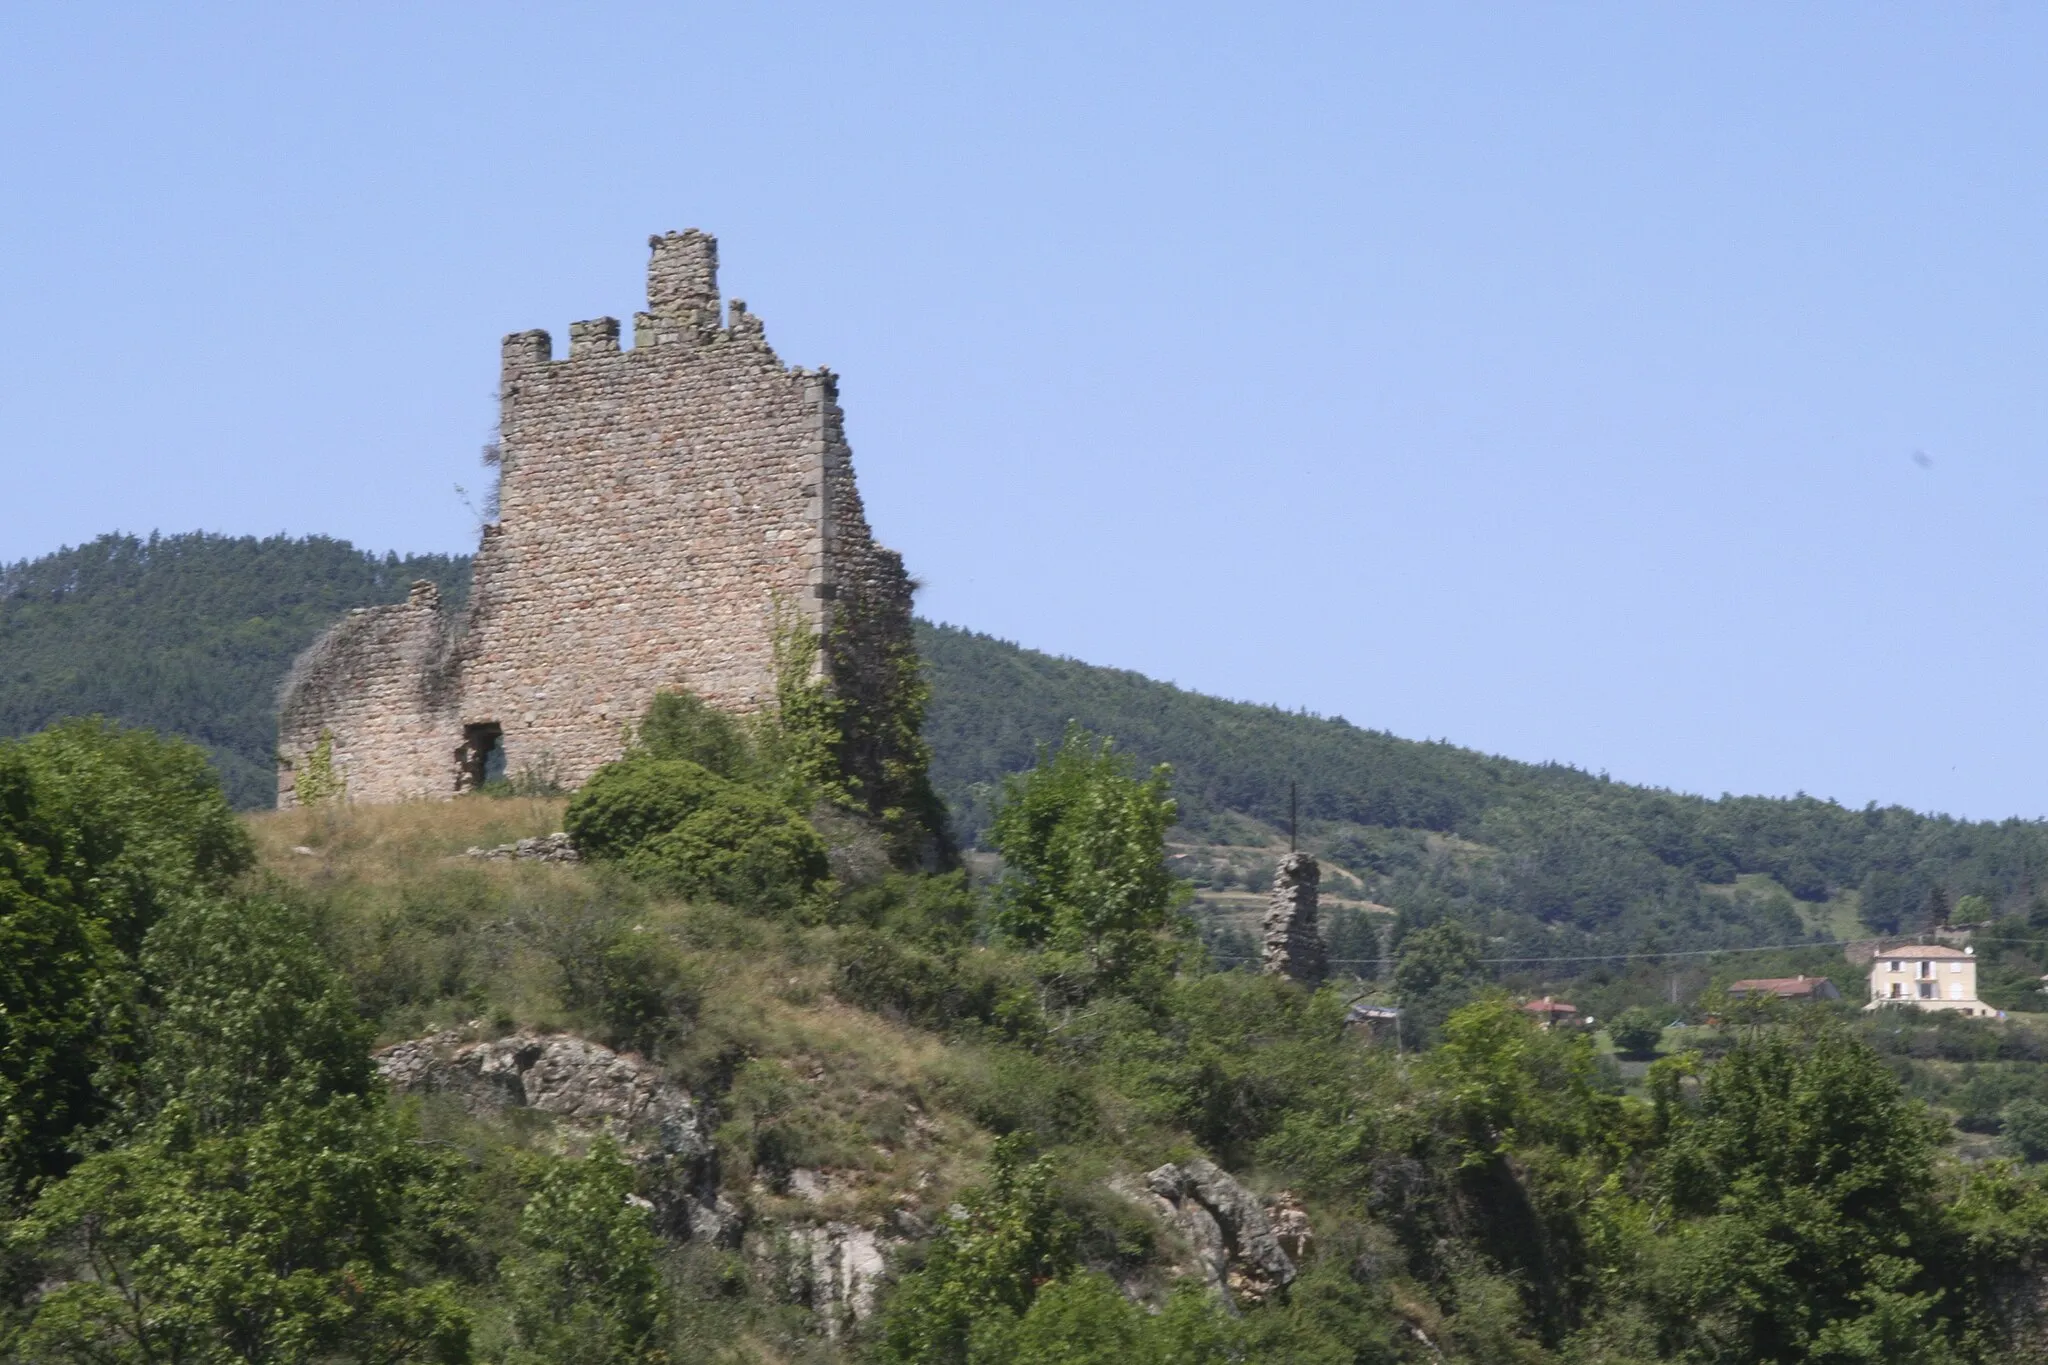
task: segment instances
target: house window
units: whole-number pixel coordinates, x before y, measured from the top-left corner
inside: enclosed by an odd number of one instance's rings
[[[1924,981],[1919,984],[1919,997],[1925,999],[1936,998],[1937,993],[1935,983],[1928,981]]]
[[[1899,973],[1902,969],[1902,963],[1897,960],[1892,960],[1887,963],[1888,970],[1892,973]]]
[[[1964,1000],[1966,997],[1962,983],[1952,983],[1949,997],[1953,1000]]]
[[[1900,998],[1904,995],[1902,982],[1892,982],[1890,986],[1890,994],[1891,998]]]
[[[1963,964],[1960,962],[1952,962],[1950,969],[1952,975],[1960,975],[1963,969]]]
[[[1918,963],[1918,974],[1922,979],[1932,977],[1935,973],[1935,964],[1931,961],[1923,960]]]

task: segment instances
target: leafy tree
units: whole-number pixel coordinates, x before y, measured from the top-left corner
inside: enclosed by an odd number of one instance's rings
[[[1109,740],[1097,740],[1073,726],[1057,751],[1041,752],[1037,768],[1007,779],[991,836],[1006,865],[998,891],[997,923],[1022,943],[1090,954],[1106,964],[1126,961],[1144,939],[1167,927],[1173,910],[1187,899],[1187,887],[1170,872],[1164,860],[1165,835],[1175,818],[1175,806],[1168,794],[1169,771],[1162,766],[1141,779]]]
[[[1478,962],[1479,943],[1471,933],[1448,919],[1400,936],[1391,980],[1404,1013],[1400,1025],[1404,1037],[1420,1045],[1432,1040],[1443,1023],[1456,1008],[1470,1000],[1484,982]]]
[[[2029,1162],[2048,1161],[2048,1103],[2036,1098],[2026,1097],[2011,1101],[2002,1112],[2002,1137],[2007,1148],[2015,1155]]]
[[[202,755],[191,746],[89,720],[72,722],[25,741],[0,744],[0,1187],[16,1198],[70,1164],[72,1134],[105,1116],[107,1086],[131,1060],[140,984],[135,958],[146,934],[173,907],[222,889],[253,857],[247,836],[226,805]]]
[[[142,956],[143,971],[159,999],[146,1024],[147,1056],[140,1070],[139,1102],[145,1114],[176,1104],[180,1123],[202,1132],[224,1132],[259,1121],[267,1110],[281,1102],[318,1105],[340,1096],[362,1096],[372,1090],[374,1071],[367,1051],[375,1030],[358,1013],[345,982],[324,958],[297,913],[275,899],[200,900],[173,915],[151,932]]]
[[[1941,1253],[1940,1217],[1933,1203],[1933,1155],[1941,1127],[1906,1099],[1881,1058],[1838,1029],[1825,1028],[1805,1038],[1780,1028],[1733,1051],[1706,1074],[1698,1111],[1674,1126],[1657,1178],[1668,1207],[1682,1216],[1667,1289],[1694,1356],[1705,1361],[1788,1361],[1878,1358],[1858,1354],[1884,1343],[1898,1358],[1939,1360],[1946,1350],[1947,1326],[1926,1266]]]
[[[1916,896],[1911,886],[1903,877],[1889,870],[1877,869],[1868,873],[1863,882],[1859,899],[1859,915],[1865,925],[1875,932],[1886,935],[1899,933],[1913,913]]]
[[[880,1358],[905,1365],[934,1365],[967,1361],[977,1331],[986,1342],[1001,1318],[1013,1320],[1028,1311],[1040,1286],[1056,1278],[1071,1265],[1074,1228],[1050,1197],[1053,1164],[1048,1157],[1026,1162],[1021,1138],[999,1138],[992,1155],[989,1184],[962,1199],[963,1212],[934,1238],[925,1266],[904,1277],[886,1305],[881,1333]]]
[[[1426,1060],[1439,1122],[1455,1148],[1473,1158],[1542,1145],[1575,1152],[1627,1142],[1632,1128],[1623,1105],[1598,1090],[1592,1041],[1584,1035],[1545,1030],[1506,997],[1496,995],[1453,1011],[1446,1023],[1443,1043]]]
[[[416,1188],[442,1176],[405,1128],[370,1098],[354,1097],[315,1107],[279,1104],[257,1125],[206,1135],[178,1122],[162,1123],[131,1144],[91,1156],[47,1190],[13,1232],[14,1250],[40,1258],[56,1284],[39,1298],[9,1358],[100,1365],[186,1360],[311,1361],[339,1357],[368,1360],[461,1362],[468,1358],[469,1321],[447,1287],[407,1272],[403,1230]]]
[[[1043,1287],[1020,1319],[997,1314],[978,1320],[969,1358],[977,1365],[1206,1365],[1246,1359],[1247,1333],[1209,1293],[1195,1286],[1182,1286],[1156,1316],[1130,1301],[1107,1276],[1090,1272],[1073,1272]]]
[[[1638,1056],[1646,1056],[1655,1052],[1662,1038],[1665,1020],[1664,1014],[1653,1007],[1635,1006],[1624,1010],[1608,1022],[1608,1033],[1618,1051]]]
[[[658,1246],[645,1209],[631,1201],[633,1174],[613,1143],[604,1138],[580,1161],[559,1161],[551,1167],[519,1219],[520,1250],[509,1274],[519,1344],[515,1360],[536,1365],[653,1365],[668,1358],[664,1346],[669,1311],[658,1265]]]
[[[31,1304],[12,1358],[88,1362],[353,1359],[454,1362],[468,1359],[468,1316],[419,1259],[416,1235],[421,1209],[447,1210],[453,1173],[372,1088],[366,1030],[302,925],[286,908],[263,900],[230,904],[196,898],[150,931],[141,964],[160,1003],[146,1015],[145,1055],[120,1123],[126,1142],[92,1154],[44,1189],[8,1237],[11,1251],[41,1264],[49,1287]]]

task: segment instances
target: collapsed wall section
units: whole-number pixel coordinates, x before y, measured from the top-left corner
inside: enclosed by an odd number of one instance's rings
[[[297,660],[281,694],[279,722],[279,805],[296,805],[302,786],[334,784],[331,794],[371,803],[454,795],[446,738],[457,724],[452,635],[433,583],[415,582],[405,603],[353,610]]]
[[[627,730],[662,688],[686,687],[726,711],[749,713],[773,703],[777,623],[815,631],[832,643],[821,659],[850,699],[896,673],[910,645],[910,585],[898,556],[874,544],[861,506],[832,374],[784,368],[741,300],[720,318],[715,239],[694,230],[652,238],[647,311],[635,315],[630,348],[611,317],[572,324],[567,356],[557,359],[547,332],[509,335],[502,345],[499,520],[484,530],[467,617],[440,670],[452,684],[423,684],[415,656],[350,617],[308,654],[284,702],[286,753],[331,728],[355,800],[455,795],[491,764],[574,786],[623,751]]]

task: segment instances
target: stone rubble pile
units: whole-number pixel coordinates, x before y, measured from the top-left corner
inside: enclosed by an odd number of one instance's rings
[[[1263,920],[1263,971],[1269,975],[1281,975],[1314,989],[1327,976],[1327,954],[1318,930],[1319,864],[1310,853],[1292,852],[1279,864],[1269,905]]]
[[[515,843],[499,845],[491,848],[471,847],[464,852],[467,857],[491,860],[524,860],[571,863],[580,862],[581,856],[566,832],[556,832],[548,835],[521,839]]]

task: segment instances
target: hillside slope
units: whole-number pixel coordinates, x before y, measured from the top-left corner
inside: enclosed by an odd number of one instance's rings
[[[1425,920],[1450,912],[1484,930],[1501,957],[1709,947],[1833,937],[1859,921],[1884,930],[1915,927],[1971,896],[1970,915],[2034,915],[2048,865],[2048,831],[2039,821],[1965,822],[1892,808],[1853,811],[1813,798],[1694,797],[1618,783],[1564,765],[1519,763],[1442,743],[1410,741],[1342,721],[1205,697],[1131,673],[1049,656],[962,629],[925,624],[918,635],[934,689],[928,724],[936,781],[968,843],[981,833],[1004,774],[1029,766],[1037,744],[1056,741],[1070,719],[1109,736],[1143,763],[1172,763],[1183,812],[1180,870],[1217,895],[1267,875],[1293,783],[1299,792],[1303,839],[1338,869],[1335,891]],[[467,594],[468,560],[449,556],[376,557],[329,538],[234,538],[196,534],[103,539],[0,570],[0,734],[28,733],[63,715],[96,712],[195,739],[213,755],[238,806],[269,804],[274,688],[295,655],[347,607],[398,599],[416,576],[439,580],[451,605]]]
[[[2038,821],[1968,822],[1891,807],[1853,810],[1816,798],[1700,797],[1620,783],[1563,765],[1523,763],[1439,742],[1417,742],[1326,718],[1207,697],[1126,672],[1056,658],[952,627],[929,626],[918,637],[935,686],[928,731],[935,753],[935,777],[970,839],[983,825],[1001,773],[1029,766],[1034,744],[1057,738],[1068,718],[1111,736],[1142,762],[1171,764],[1187,830],[1218,845],[1232,840],[1239,815],[1272,825],[1286,821],[1291,783],[1298,790],[1304,841],[1362,877],[1373,899],[1424,914],[1448,907],[1489,922],[1506,955],[1787,941],[1827,923],[1840,926],[1852,902],[1872,928],[1913,929],[1971,896],[1974,917],[2033,914],[2048,880],[2048,828]]]

